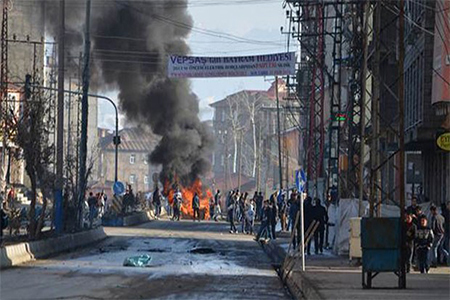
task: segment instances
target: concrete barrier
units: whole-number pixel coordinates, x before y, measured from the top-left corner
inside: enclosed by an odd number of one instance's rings
[[[130,226],[148,222],[154,219],[151,211],[143,211],[141,212],[135,213],[131,215],[125,216],[119,216],[112,218],[108,218],[102,219],[102,225],[105,226],[117,227]]]
[[[71,249],[83,247],[102,240],[106,238],[107,236],[102,227],[73,234],[64,235],[59,237],[42,240],[11,245],[0,248],[0,267],[3,269],[21,264],[39,258],[45,258]]]

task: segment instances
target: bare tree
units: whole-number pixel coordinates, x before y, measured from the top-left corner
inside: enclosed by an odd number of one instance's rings
[[[233,173],[237,172],[238,147],[238,140],[240,132],[243,128],[240,117],[242,110],[240,105],[235,97],[227,97],[226,102],[228,106],[227,113],[227,123],[230,124],[233,142],[234,147],[233,148]]]
[[[49,118],[50,111],[49,102],[41,91],[31,91],[30,85],[31,76],[27,75],[25,90],[25,98],[21,104],[19,112],[12,111],[8,115],[11,119],[11,123],[14,129],[14,133],[11,137],[11,141],[17,145],[21,150],[16,152],[17,158],[25,161],[25,170],[30,180],[31,186],[31,201],[29,213],[29,219],[30,221],[28,231],[30,239],[39,238],[44,222],[48,198],[51,198],[51,194],[54,189],[55,176],[51,171],[51,167],[53,160],[54,146],[49,139],[51,130],[54,126],[52,118]],[[35,218],[38,189],[40,189],[42,197],[42,208],[41,213],[38,219]]]
[[[251,171],[252,177],[256,177],[256,170],[258,161],[257,128],[257,119],[259,111],[262,105],[262,100],[263,98],[260,93],[254,93],[246,92],[241,94],[239,101],[242,102],[246,110],[248,119],[250,123],[252,134],[252,155],[253,158],[252,163],[252,169]]]

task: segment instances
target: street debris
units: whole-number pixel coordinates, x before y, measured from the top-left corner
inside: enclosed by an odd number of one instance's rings
[[[152,257],[146,254],[142,255],[129,257],[124,260],[123,265],[123,266],[134,267],[147,267],[151,266],[149,265],[152,259]]]

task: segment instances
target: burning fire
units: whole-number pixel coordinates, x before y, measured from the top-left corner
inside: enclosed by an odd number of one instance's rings
[[[200,202],[200,216],[204,211],[204,218],[209,220],[210,213],[209,208],[209,204],[210,200],[213,196],[211,190],[207,188],[203,189],[202,183],[200,179],[196,179],[194,183],[189,187],[179,187],[182,195],[182,201],[181,212],[183,216],[193,217],[193,211],[192,202],[195,192],[199,196]],[[164,194],[168,196],[168,200],[171,205],[173,204],[173,198],[176,191],[173,187],[172,189],[167,181],[164,187]]]

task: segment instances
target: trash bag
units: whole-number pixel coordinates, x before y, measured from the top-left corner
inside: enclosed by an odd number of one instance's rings
[[[136,267],[147,267],[149,266],[152,259],[152,257],[147,254],[143,254],[145,255],[135,256],[129,257],[124,260],[123,265],[123,266]]]

